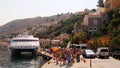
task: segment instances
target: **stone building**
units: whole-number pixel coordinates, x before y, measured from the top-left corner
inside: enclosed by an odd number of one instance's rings
[[[84,19],[85,19],[83,23],[85,24],[83,25],[87,25],[88,31],[88,33],[93,34],[97,31],[97,29],[101,27],[102,25],[102,17],[103,16],[99,15],[87,14],[89,15],[85,15]]]
[[[79,32],[84,31],[92,35],[100,28],[105,25],[106,25],[108,20],[107,21],[107,16],[104,14],[91,13],[89,14],[84,16],[83,24],[82,22],[80,25],[76,23],[74,26],[74,31],[75,33]]]
[[[70,35],[66,33],[62,33],[64,34],[61,34],[58,36],[60,41],[62,41],[62,43],[65,39],[69,39],[70,37]]]
[[[40,39],[40,43],[41,47],[50,46],[51,44],[51,40],[49,39]]]
[[[54,46],[60,46],[61,43],[60,40],[51,40],[51,45]]]

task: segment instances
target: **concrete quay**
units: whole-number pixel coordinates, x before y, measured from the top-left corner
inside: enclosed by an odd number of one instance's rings
[[[91,67],[90,66],[90,59],[86,59],[85,61],[87,62],[85,64],[83,60],[79,61],[81,62],[76,62],[71,65],[67,65],[66,63],[66,65],[62,65],[61,63],[61,65],[59,64],[57,65],[55,60],[52,59],[50,60],[41,67],[41,68],[119,68],[120,66],[120,60],[113,59],[111,56],[109,59],[98,59],[100,58],[91,59]]]
[[[42,59],[50,60],[52,57],[52,53],[51,55],[44,51],[38,52],[41,54],[38,54],[44,58]]]
[[[52,59],[53,55],[48,53],[44,51],[42,51],[40,52],[42,57],[44,58],[42,59],[47,59],[44,57],[50,57],[52,58],[41,67],[42,68],[91,68],[89,63],[89,59],[85,60],[86,61],[87,61],[85,64],[84,59],[84,58],[80,60],[82,61],[78,62],[75,60],[75,63],[71,64],[67,64],[63,65],[64,64],[58,64],[57,66],[56,61],[55,59],[54,61],[53,57]],[[98,68],[96,67],[94,66],[94,68]],[[81,56],[80,56],[81,58],[83,57]]]
[[[64,64],[66,65],[59,64],[57,65],[55,60],[52,59],[46,63],[41,67],[44,68],[51,68],[49,67],[54,68],[91,68],[89,65],[89,63],[85,63],[81,60],[80,62],[76,62],[72,64]],[[96,68],[95,65],[94,68]],[[50,62],[50,63],[49,64],[49,62]]]

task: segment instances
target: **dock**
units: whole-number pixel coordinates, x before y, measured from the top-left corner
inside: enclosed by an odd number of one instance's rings
[[[43,57],[43,59],[49,60],[52,59],[52,55],[51,55],[48,53],[44,51],[41,51],[40,53],[39,51],[39,55]]]
[[[91,68],[89,64],[89,60],[88,59],[86,63],[82,60],[79,62],[74,61],[76,62],[72,64],[64,64],[66,65],[60,64],[56,64],[56,60],[52,59],[50,60],[41,67],[42,68],[51,68],[49,67],[54,68]],[[93,68],[97,68],[95,65]]]

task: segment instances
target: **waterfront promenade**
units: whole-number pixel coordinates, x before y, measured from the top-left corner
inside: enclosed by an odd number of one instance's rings
[[[73,63],[74,64],[64,64],[66,65],[60,64],[56,64],[56,60],[51,59],[51,60],[46,63],[41,67],[44,68],[90,68],[90,66],[82,61]]]
[[[111,57],[108,59],[100,59],[98,58],[92,59],[92,62],[91,67],[90,66],[90,59],[86,59],[86,63],[85,63],[82,61],[73,63],[72,65],[66,65],[68,64],[64,65],[59,65],[61,64],[56,65],[55,60],[52,59],[43,65],[42,68],[114,68],[119,68],[120,66],[120,61],[119,60],[115,60],[115,59]],[[47,63],[50,62],[50,64]]]
[[[41,68],[116,68],[120,67],[120,60],[117,60],[111,57],[108,59],[106,59],[102,58],[104,59],[98,58],[91,59],[91,60],[87,58],[87,59],[82,57],[82,55],[79,57],[81,58],[80,62],[76,62],[78,61],[75,59],[74,60],[75,62],[71,64],[67,64],[67,62],[64,66],[63,63],[61,65],[60,62],[57,64],[56,65],[56,60],[53,60],[53,58],[51,59],[42,66]],[[70,45],[69,44],[67,48],[69,48]],[[49,55],[47,52],[46,55],[47,55],[50,56]],[[54,55],[50,55],[52,58],[53,56]],[[45,53],[44,51],[43,54],[45,54]]]
[[[75,59],[73,60],[76,61],[72,64],[66,64],[68,63],[64,64],[66,65],[60,64],[60,61],[57,65],[56,62],[57,61],[52,59],[54,58],[51,59],[42,66],[41,68],[116,68],[120,67],[120,60],[117,60],[111,57],[108,59],[103,59],[99,58],[91,59],[91,62],[90,59],[86,58],[88,59],[82,57],[82,56],[79,57],[81,58],[80,62],[76,62],[78,61]],[[45,54],[49,56],[49,54],[44,52],[41,53]],[[51,57],[54,55],[50,55]]]

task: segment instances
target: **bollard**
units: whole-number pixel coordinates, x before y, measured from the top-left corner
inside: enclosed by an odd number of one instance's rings
[[[85,58],[83,59],[84,63],[86,63],[86,59]]]
[[[48,61],[48,65],[49,64],[52,62]]]
[[[90,58],[90,67],[92,68],[92,60]]]

